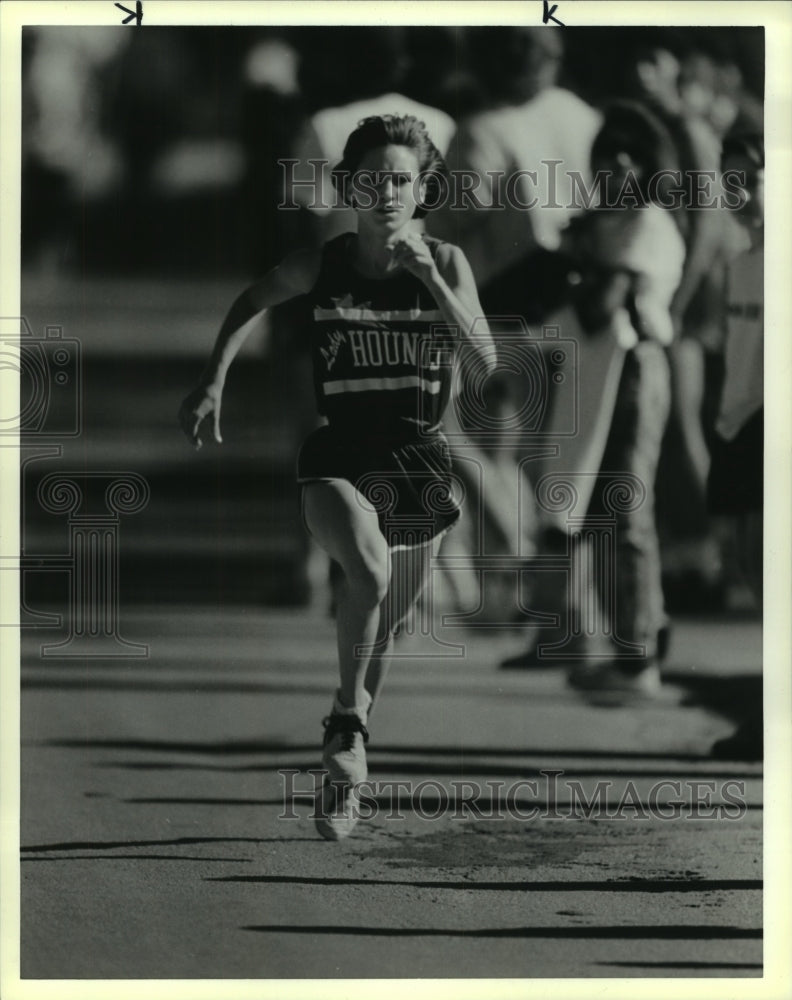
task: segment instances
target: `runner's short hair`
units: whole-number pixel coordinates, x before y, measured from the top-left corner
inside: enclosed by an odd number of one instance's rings
[[[415,218],[423,217],[429,209],[440,203],[448,175],[447,167],[441,154],[430,138],[424,123],[414,116],[392,114],[366,117],[350,135],[345,146],[342,159],[332,172],[332,181],[346,203],[350,203],[349,183],[368,151],[390,145],[405,146],[415,153],[419,166],[420,175],[424,177],[426,184],[424,204],[416,209]]]

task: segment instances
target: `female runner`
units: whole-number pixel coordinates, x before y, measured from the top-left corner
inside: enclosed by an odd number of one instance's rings
[[[356,820],[349,791],[366,779],[367,721],[387,668],[394,632],[424,589],[431,555],[437,554],[440,539],[461,513],[453,492],[449,451],[440,420],[450,394],[453,359],[463,345],[465,362],[483,376],[495,367],[495,352],[469,265],[458,247],[423,236],[420,220],[430,203],[437,202],[446,167],[421,122],[411,116],[387,116],[365,118],[350,136],[332,179],[344,198],[356,211],[359,230],[331,239],[319,250],[296,251],[242,294],[230,308],[199,386],[184,400],[178,416],[186,435],[199,448],[201,422],[211,418],[215,440],[220,442],[219,416],[226,372],[247,335],[246,323],[256,314],[297,296],[307,296],[313,308],[312,353],[317,404],[327,423],[307,438],[298,457],[298,479],[306,528],[343,571],[337,595],[337,636],[340,682],[325,727],[322,762],[328,774],[316,818],[318,831],[329,840],[347,836]]]

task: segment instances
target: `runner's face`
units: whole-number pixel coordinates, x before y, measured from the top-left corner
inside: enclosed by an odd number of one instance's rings
[[[410,148],[399,145],[389,145],[369,151],[361,161],[352,181],[352,202],[358,216],[358,225],[389,240],[403,229],[412,220],[422,193],[418,178],[420,166],[417,156]]]

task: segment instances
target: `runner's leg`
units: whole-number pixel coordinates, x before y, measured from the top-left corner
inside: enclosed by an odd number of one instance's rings
[[[317,541],[340,566],[343,576],[338,588],[336,617],[340,680],[339,695],[341,703],[349,707],[364,706],[367,701],[364,682],[373,644],[377,636],[381,605],[387,592],[390,578],[390,562],[387,544],[380,530],[376,514],[350,482],[339,480],[309,482],[303,486],[303,514],[307,528]]]
[[[439,537],[428,544],[391,552],[391,565],[390,586],[381,606],[376,641],[372,650],[365,678],[365,687],[372,699],[369,714],[373,708],[381,690],[391,662],[395,630],[405,619],[418,600],[428,581],[432,558],[438,554],[441,542]]]

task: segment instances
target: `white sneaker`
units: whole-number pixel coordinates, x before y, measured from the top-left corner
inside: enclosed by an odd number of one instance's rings
[[[356,807],[355,786],[365,781],[367,777],[367,766],[365,748],[369,735],[364,722],[365,711],[342,714],[335,709],[323,722],[325,729],[322,763],[328,773],[319,795],[316,807],[315,820],[316,830],[327,840],[339,840],[349,835],[359,819]]]
[[[338,714],[334,711],[322,721],[325,731],[323,743],[322,764],[328,770],[329,781],[353,785],[366,780],[367,772],[365,745],[368,741],[369,735],[362,718],[356,714]]]

